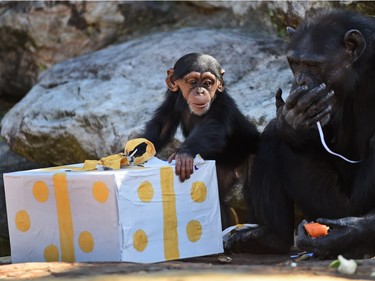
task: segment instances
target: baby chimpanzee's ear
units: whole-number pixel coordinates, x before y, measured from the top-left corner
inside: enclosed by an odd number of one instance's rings
[[[221,82],[219,82],[218,89],[216,89],[220,92],[223,92],[224,90],[224,84]],[[225,73],[225,70],[223,69],[221,69],[222,82],[223,80],[224,82],[223,77]]]
[[[172,68],[171,68],[167,70],[167,76],[165,80],[166,83],[168,88],[173,92],[179,91],[178,90],[179,88],[178,87],[173,81],[172,77],[174,73],[174,69]]]

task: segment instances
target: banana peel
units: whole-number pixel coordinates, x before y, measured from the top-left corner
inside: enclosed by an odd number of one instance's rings
[[[125,146],[124,153],[120,153],[111,155],[104,157],[99,160],[85,160],[82,170],[87,171],[94,170],[101,166],[108,169],[118,170],[125,166],[135,165],[139,165],[144,163],[155,155],[156,151],[153,143],[148,140],[144,138],[137,138],[128,141]],[[137,155],[137,146],[146,143],[146,148],[145,152],[141,155]]]
[[[124,151],[125,155],[131,156],[136,153],[135,150],[137,146],[143,143],[147,144],[146,145],[146,151],[141,155],[137,157],[130,157],[130,163],[132,163],[135,165],[139,165],[146,162],[156,154],[156,151],[154,146],[153,143],[148,140],[144,138],[138,138],[130,140],[126,143]],[[125,164],[123,165],[127,165],[129,164]]]

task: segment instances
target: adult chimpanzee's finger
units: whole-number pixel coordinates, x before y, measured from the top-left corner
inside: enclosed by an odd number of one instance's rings
[[[330,111],[327,111],[325,115],[320,118],[319,123],[320,121],[321,126],[325,126],[330,120],[331,119],[331,115]],[[319,118],[320,117],[316,118],[319,119]]]
[[[309,120],[308,124],[309,128],[315,126],[316,122],[320,122],[322,126],[326,125],[329,121],[331,117],[331,113],[333,108],[334,102],[334,93],[332,90],[326,94],[323,98],[316,103],[310,106],[308,110],[307,116]]]
[[[308,221],[304,219],[303,219],[298,226],[297,232],[299,236],[301,234],[306,234],[305,230],[304,225],[308,223]]]
[[[342,227],[346,227],[350,225],[358,225],[362,219],[363,218],[353,217],[347,217],[343,218],[337,219],[332,219],[320,218],[317,220],[319,223],[327,225],[333,227],[337,228]]]
[[[298,247],[304,250],[312,250],[314,247],[313,243],[314,241],[312,237],[308,236],[305,230],[304,225],[308,223],[306,220],[304,220],[299,224],[298,229],[298,233],[296,241]]]
[[[306,115],[307,117],[311,118],[317,115],[321,112],[322,112],[327,108],[328,108],[332,109],[334,102],[333,95],[334,97],[334,93],[332,90],[327,93],[320,99],[318,99],[316,103],[310,103],[312,104],[308,107]]]
[[[330,227],[336,227],[334,228],[346,226],[346,224],[340,219],[327,219],[321,218],[316,221],[320,223],[326,225]]]
[[[301,98],[306,91],[307,90],[307,86],[305,85],[298,87],[291,92],[290,93],[285,102],[285,106],[287,110],[294,108],[297,103]]]
[[[284,105],[285,103],[285,102],[282,97],[282,89],[278,88],[275,94],[276,104],[276,108],[278,108]]]
[[[323,126],[328,123],[331,117],[332,106],[328,106],[328,107],[323,109],[321,112],[317,113],[314,117],[309,119],[308,124],[309,127],[313,127],[318,121],[322,124],[320,125]]]
[[[325,92],[326,86],[324,83],[322,83],[309,91],[305,94],[299,99],[298,104],[299,112],[305,112],[310,106],[314,104],[321,99],[323,95],[327,95],[326,90]]]

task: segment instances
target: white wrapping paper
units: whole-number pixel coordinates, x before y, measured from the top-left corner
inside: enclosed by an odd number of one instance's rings
[[[174,174],[174,166],[154,158],[147,163],[146,167],[129,167],[119,170],[82,172],[73,170],[83,164],[70,166],[24,171],[4,174],[4,179],[12,258],[12,262],[61,261],[123,261],[147,263],[220,253],[223,249],[215,161],[196,161],[195,170],[191,178],[182,183]]]

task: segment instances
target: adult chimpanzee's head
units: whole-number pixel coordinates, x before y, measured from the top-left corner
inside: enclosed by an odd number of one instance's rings
[[[287,57],[292,71],[294,75],[294,79],[291,91],[300,86],[306,85],[310,89],[324,82],[327,87],[327,91],[332,89],[337,95],[341,96],[353,90],[366,67],[363,67],[364,63],[368,66],[367,58],[369,52],[365,51],[374,36],[370,33],[374,26],[374,20],[361,16],[351,11],[339,10],[320,13],[314,17],[308,19],[295,30],[292,28],[288,28],[288,32],[291,37],[287,50]],[[371,54],[375,54],[372,50]]]
[[[180,91],[189,106],[191,113],[198,115],[204,115],[210,108],[210,106],[215,97],[216,93],[224,91],[224,82],[223,78],[224,72],[219,63],[216,59],[206,54],[191,53],[182,57],[178,60],[173,68],[167,70],[167,75],[166,82],[168,87],[172,92],[176,92]]]

